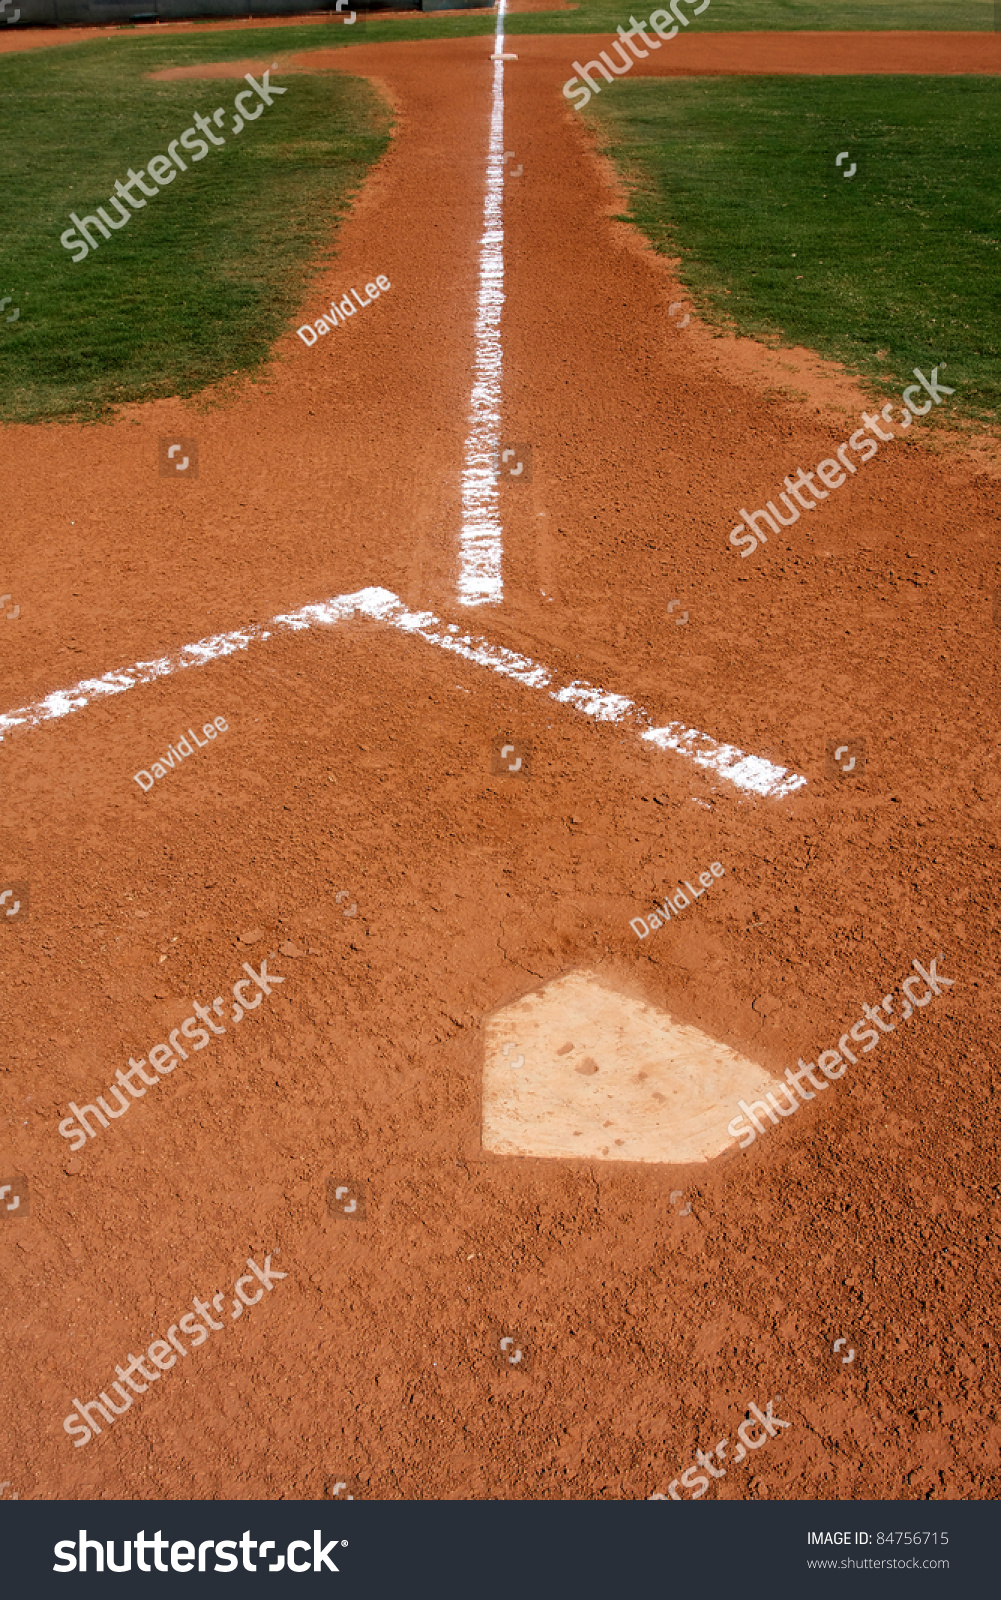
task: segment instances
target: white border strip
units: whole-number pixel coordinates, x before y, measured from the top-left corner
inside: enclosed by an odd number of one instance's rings
[[[493,92],[480,255],[480,279],[475,330],[476,348],[469,431],[465,445],[462,493],[458,603],[467,606],[501,602],[503,594],[502,564],[502,531],[499,514],[498,465],[502,364],[500,321],[504,300],[503,163],[503,61],[505,0],[498,0],[495,46]]]
[[[391,626],[534,689],[547,689],[552,699],[596,720],[630,725],[644,741],[685,756],[745,791],[775,799],[783,798],[806,785],[807,779],[677,722],[651,729],[646,712],[627,698],[579,681],[552,689],[552,676],[545,666],[506,648],[460,632],[458,624],[444,624],[430,612],[410,612],[395,594],[381,587],[371,587],[274,617],[270,624],[257,625],[200,640],[171,655],[79,682],[73,689],[55,691],[33,704],[0,715],[0,742],[8,729],[51,721],[81,710],[93,701],[228,656],[270,638],[276,630],[303,631],[318,625],[333,625],[359,615]]]

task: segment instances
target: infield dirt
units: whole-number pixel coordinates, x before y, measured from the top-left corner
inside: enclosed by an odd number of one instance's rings
[[[2,927],[4,1172],[31,1175],[31,1214],[3,1226],[5,1412],[0,1462],[22,1498],[314,1498],[350,1478],[357,1497],[648,1497],[770,1395],[792,1423],[748,1473],[719,1479],[716,1494],[784,1498],[991,1498],[999,1493],[995,1297],[999,1204],[993,1070],[999,640],[996,444],[941,436],[892,444],[838,496],[743,563],[725,541],[738,509],[838,441],[866,401],[847,376],[804,351],[767,350],[668,319],[681,293],[667,266],[618,220],[623,202],[559,92],[585,39],[519,38],[505,80],[505,141],[524,173],[505,182],[504,436],[533,446],[533,481],[503,488],[505,603],[464,614],[454,601],[491,85],[486,37],[300,54],[280,64],[370,76],[397,110],[395,141],[342,229],[339,256],[300,309],[383,272],[394,292],[312,352],[289,330],[263,375],[193,402],[127,407],[109,425],[5,428],[7,583],[22,611],[3,631],[5,711],[119,666],[371,585],[567,674],[806,774],[807,787],[779,801],[755,797],[518,683],[362,619],[287,635],[3,739],[4,871],[31,884],[30,920]],[[485,1018],[564,973],[588,971],[782,1076],[937,952],[954,988],[840,1084],[752,1147],[694,1167],[491,1156],[480,1145]],[[270,1297],[86,1448],[74,1449],[62,1419],[195,1293],[211,1295],[268,1252],[288,1277]],[[161,1085],[110,1135],[72,1157],[56,1124],[250,959],[285,975],[270,1004]],[[628,926],[666,881],[713,859],[728,876],[692,917],[639,944]],[[211,755],[140,796],[131,775],[176,730],[222,714],[231,730]],[[172,433],[199,440],[197,481],[160,478],[157,440]],[[868,741],[863,778],[828,778],[826,747],[841,735]],[[492,751],[508,735],[532,743],[530,776],[491,775]],[[810,36],[754,36],[774,72],[810,48]],[[866,34],[885,71],[916,70],[910,45]],[[364,1193],[363,1219],[327,1211],[329,1182]],[[528,1341],[523,1370],[496,1361],[499,1328]],[[1000,38],[975,35],[982,70],[998,71]],[[271,64],[250,61],[200,69],[209,78]],[[748,50],[717,34],[699,48]]]

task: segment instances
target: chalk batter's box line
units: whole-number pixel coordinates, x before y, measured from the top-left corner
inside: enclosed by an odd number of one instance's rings
[[[461,631],[457,624],[444,624],[430,612],[411,612],[393,592],[376,586],[274,617],[269,624],[257,624],[188,644],[174,654],[82,681],[69,690],[57,690],[31,705],[0,714],[0,741],[8,729],[53,721],[83,709],[92,702],[242,651],[271,637],[276,630],[300,631],[337,624],[358,615],[383,623],[531,688],[547,690],[551,698],[596,720],[629,725],[645,743],[680,754],[741,790],[772,799],[782,799],[807,785],[806,778],[676,721],[654,729],[644,709],[622,695],[607,692],[582,680],[553,689],[550,670],[524,655]]]

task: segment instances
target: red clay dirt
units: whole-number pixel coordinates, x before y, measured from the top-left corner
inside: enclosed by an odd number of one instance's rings
[[[20,1498],[322,1497],[341,1479],[357,1497],[649,1497],[771,1396],[791,1428],[715,1484],[720,1497],[940,1499],[998,1496],[996,1133],[992,1112],[997,776],[996,483],[956,446],[933,451],[930,428],[881,451],[837,496],[744,562],[726,543],[737,513],[848,436],[865,401],[834,366],[671,323],[671,271],[610,215],[622,206],[559,91],[579,40],[520,38],[505,77],[505,145],[524,168],[505,193],[504,437],[533,444],[533,481],[504,489],[505,603],[469,614],[454,602],[490,99],[490,38],[355,47],[307,59],[384,83],[399,113],[395,137],[296,320],[381,272],[392,290],[312,350],[289,330],[265,372],[194,401],[126,407],[109,426],[7,427],[7,582],[22,613],[4,627],[4,709],[213,634],[371,584],[589,683],[804,772],[809,785],[782,801],[749,798],[675,756],[406,635],[361,620],[271,640],[3,740],[4,871],[31,884],[30,919],[3,926],[5,1173],[30,1176],[30,1212],[0,1229],[7,1394],[0,1461]],[[557,975],[591,970],[776,1072],[815,1056],[910,970],[938,956],[954,986],[798,1115],[703,1167],[488,1157],[479,1143],[484,1018]],[[265,1006],[177,1068],[74,1158],[56,1126],[81,1104],[264,957],[286,980]],[[222,1291],[226,1325],[79,1450],[62,1422],[192,1306]],[[706,861],[724,863],[728,885],[641,944],[628,920]],[[230,731],[143,795],[132,776],[179,734],[222,715]],[[231,1284],[268,1254],[289,1276],[234,1322]],[[855,784],[825,776],[825,746],[840,735],[867,739],[867,767]],[[159,437],[198,437],[198,480],[158,476]],[[529,777],[492,776],[491,753],[502,736],[533,743]],[[364,1191],[364,1220],[328,1214],[328,1184]],[[524,1368],[504,1367],[497,1344],[510,1331],[526,1345]],[[807,401],[776,389],[785,362]],[[776,64],[806,43],[770,40]]]
[[[634,75],[875,74],[993,74],[1001,71],[1001,35],[991,33],[899,31],[848,32],[805,32],[689,33],[662,44],[660,53],[636,61],[630,72]],[[590,49],[593,36],[550,35],[531,38],[532,53],[558,36],[568,62],[578,57],[586,66],[588,58],[579,54],[580,49]],[[595,73],[599,86],[605,79]],[[517,39],[520,57],[522,41]]]
[[[225,31],[310,25],[337,25],[337,18],[328,13],[307,13],[296,16],[219,19],[208,21],[189,20],[138,24],[113,24],[99,28],[77,27],[40,28],[5,30],[0,37],[0,52],[53,47],[58,45],[89,42],[98,37],[113,37],[126,30],[132,36],[159,37],[166,33]],[[380,20],[402,17],[412,19],[419,15],[412,10],[398,12],[384,11],[379,14]],[[509,10],[534,9],[534,1],[516,0]],[[557,0],[545,9],[558,10],[566,8]],[[346,15],[341,18],[342,26],[356,26],[346,21]]]

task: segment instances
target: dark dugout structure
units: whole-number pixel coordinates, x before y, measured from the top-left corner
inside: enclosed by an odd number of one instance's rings
[[[17,25],[83,25],[102,26],[162,20],[288,16],[336,12],[335,0],[14,0],[19,14]],[[362,12],[415,10],[432,11],[463,9],[491,9],[490,0],[360,0],[346,0],[341,15],[351,9]]]

